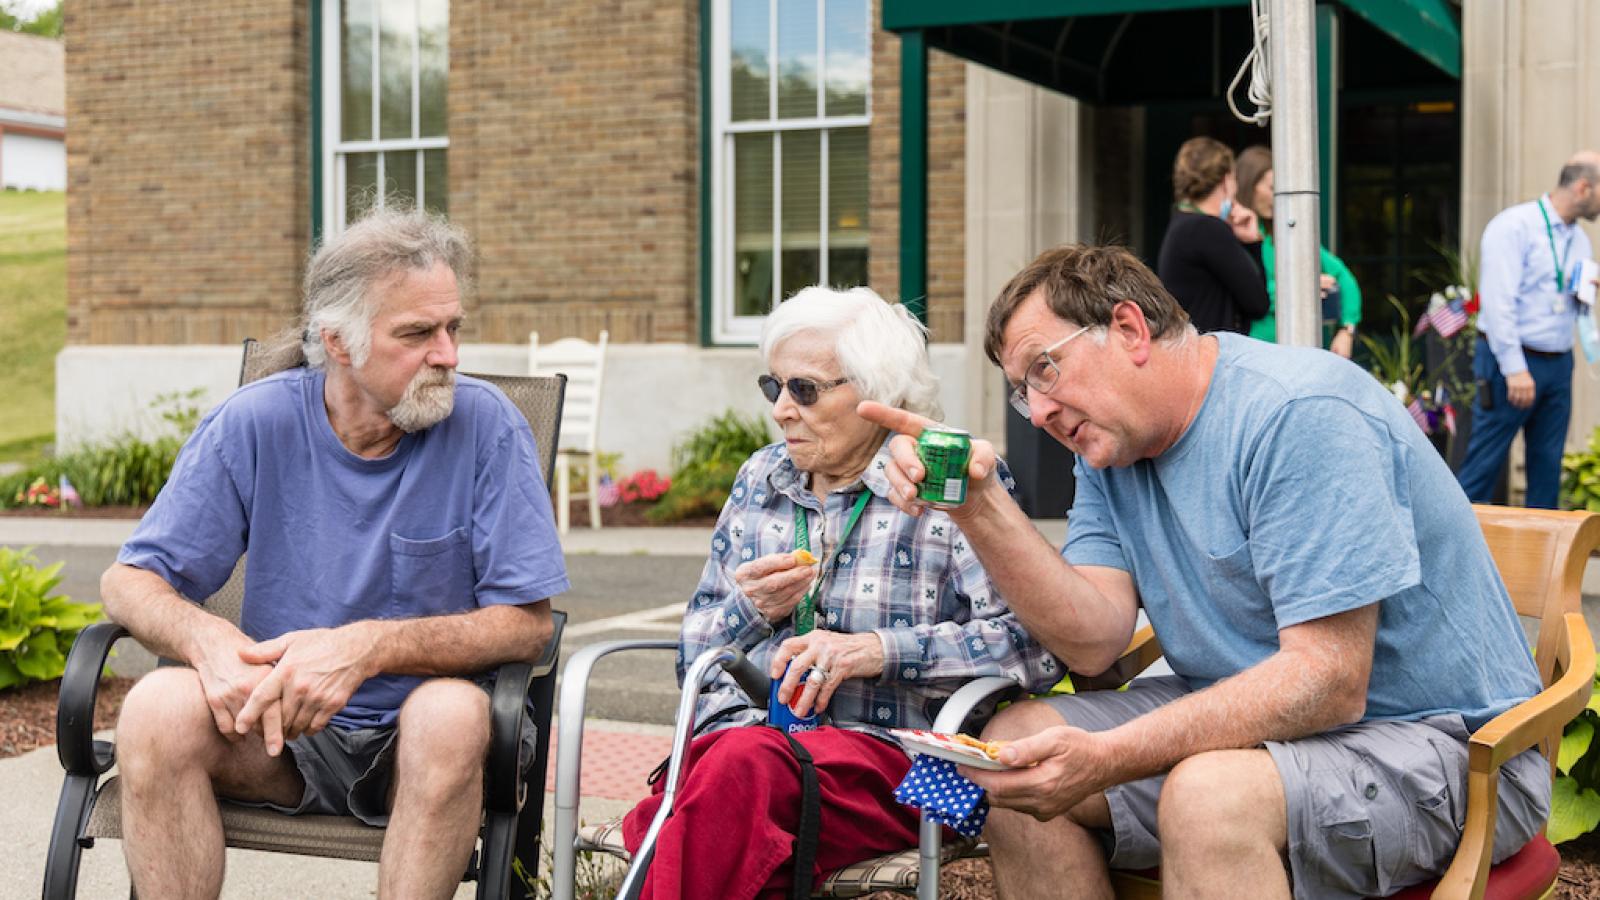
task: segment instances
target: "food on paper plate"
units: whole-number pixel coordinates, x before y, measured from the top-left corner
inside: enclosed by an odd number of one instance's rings
[[[792,555],[797,565],[808,566],[817,564],[819,560],[808,550],[803,548],[794,550]]]
[[[985,741],[963,734],[958,733],[950,736],[958,743],[978,749],[991,759],[998,760],[998,753],[1008,742],[1003,740],[991,741]]]

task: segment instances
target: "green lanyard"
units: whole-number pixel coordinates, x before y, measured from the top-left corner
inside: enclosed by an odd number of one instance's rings
[[[1569,258],[1573,240],[1573,236],[1569,234],[1566,247],[1566,255],[1557,257],[1552,224],[1541,197],[1538,205],[1545,224],[1553,260],[1556,267],[1556,279],[1559,293],[1564,293],[1564,271],[1567,258]]]
[[[870,490],[863,489],[835,546],[833,554],[822,561],[818,576],[805,596],[795,610],[795,632],[797,636],[806,634],[815,629],[816,602],[827,576],[835,564],[839,552],[857,524],[871,496]],[[795,549],[811,551],[805,508],[796,503],[794,508],[795,528]]]

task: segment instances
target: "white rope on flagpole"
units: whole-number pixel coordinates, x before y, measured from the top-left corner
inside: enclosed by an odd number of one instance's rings
[[[1270,39],[1269,14],[1263,6],[1264,0],[1251,0],[1251,14],[1253,26],[1253,46],[1230,83],[1227,93],[1227,103],[1234,116],[1243,122],[1259,125],[1265,124],[1271,118]],[[1257,110],[1251,115],[1241,111],[1235,101],[1235,94],[1247,70],[1251,72],[1251,80],[1246,97]]]

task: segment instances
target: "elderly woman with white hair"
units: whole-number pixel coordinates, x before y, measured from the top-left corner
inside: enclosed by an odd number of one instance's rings
[[[869,399],[938,419],[937,380],[929,366],[924,330],[902,306],[888,304],[869,289],[836,290],[812,286],[779,306],[766,320],[760,348],[769,372],[757,379],[784,439],[757,452],[742,466],[715,529],[710,556],[683,623],[678,660],[680,682],[689,663],[707,649],[734,644],[781,682],[777,698],[799,716],[823,712],[832,723],[792,735],[798,748],[777,728],[756,727],[768,720],[724,673],[700,697],[686,780],[657,842],[643,898],[785,897],[795,882],[794,857],[803,797],[798,754],[810,755],[820,790],[820,820],[810,881],[846,865],[917,844],[918,812],[897,802],[892,793],[911,763],[886,728],[928,728],[945,698],[975,676],[1008,676],[1029,689],[1042,689],[1060,678],[1059,665],[1026,631],[1006,607],[952,520],[935,510],[916,518],[895,509],[884,469],[889,432],[857,415],[857,403]],[[637,851],[660,802],[659,786],[622,823],[625,844]],[[809,565],[796,549],[808,549],[818,562]]]

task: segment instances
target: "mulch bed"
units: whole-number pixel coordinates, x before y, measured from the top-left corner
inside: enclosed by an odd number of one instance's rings
[[[0,759],[16,756],[55,743],[57,698],[60,684],[59,680],[35,683],[0,691]],[[135,680],[130,678],[113,677],[103,679],[96,696],[94,728],[98,730],[113,727],[124,697]]]

